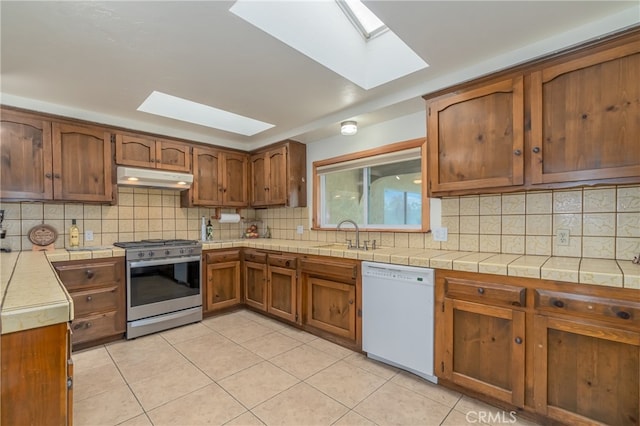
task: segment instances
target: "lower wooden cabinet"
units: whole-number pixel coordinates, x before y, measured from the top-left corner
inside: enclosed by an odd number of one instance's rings
[[[204,269],[205,277],[203,281],[205,284],[203,294],[204,298],[203,305],[203,309],[205,313],[240,305],[242,301],[241,288],[241,272],[240,249],[226,250],[214,251],[204,254],[205,264]]]
[[[267,283],[267,312],[291,322],[298,322],[299,318],[298,297],[298,283],[297,260],[296,256],[290,255],[268,254]]]
[[[361,283],[359,271],[359,262],[348,259],[340,260],[306,256],[300,262],[303,296],[303,311],[302,326],[326,338],[358,350],[361,350]]]
[[[123,335],[126,330],[126,309],[125,300],[126,294],[123,256],[111,258],[57,262],[52,265],[73,299],[74,305],[74,319],[71,324],[72,340],[75,349],[88,346],[95,342],[118,338]]]
[[[436,329],[435,367],[440,383],[461,390],[467,389],[473,394],[508,409],[521,409],[544,423],[638,425],[640,421],[640,301],[637,290],[565,283],[555,281],[454,271],[436,270]]]
[[[73,366],[71,358],[69,327],[67,323],[53,325],[1,335],[1,404],[0,425],[72,425],[72,408]]]
[[[260,263],[250,262],[245,260],[243,269],[244,271],[244,291],[245,303],[249,306],[263,311],[267,311],[267,267],[266,263]]]

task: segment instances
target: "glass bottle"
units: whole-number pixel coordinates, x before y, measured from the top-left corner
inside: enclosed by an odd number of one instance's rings
[[[79,229],[77,225],[76,224],[76,219],[72,219],[72,224],[69,231],[69,246],[73,248],[74,247],[79,247]]]

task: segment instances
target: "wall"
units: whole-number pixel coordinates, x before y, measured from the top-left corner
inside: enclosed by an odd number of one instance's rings
[[[56,247],[68,247],[68,232],[72,219],[76,219],[81,233],[80,244],[88,246],[106,246],[118,241],[128,241],[159,238],[166,239],[182,238],[189,239],[200,239],[201,216],[208,218],[215,213],[213,209],[201,208],[180,208],[179,191],[138,188],[118,188],[118,205],[114,206],[71,203],[47,203],[33,202],[11,203],[3,202],[0,207],[5,210],[5,220],[2,225],[7,229],[7,236],[1,244],[14,250],[32,250],[32,245],[28,238],[29,230],[35,226],[44,223],[53,226],[59,233]],[[241,233],[242,224],[222,224],[212,221],[214,225],[214,238],[219,239],[238,238]],[[87,229],[94,232],[94,241],[84,241],[84,233]],[[254,211],[241,211],[242,216],[249,217]]]

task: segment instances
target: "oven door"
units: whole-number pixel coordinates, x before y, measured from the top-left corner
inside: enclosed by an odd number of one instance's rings
[[[201,258],[196,256],[167,259],[163,259],[139,261],[128,261],[127,266],[127,322],[195,307],[202,306],[201,281]]]

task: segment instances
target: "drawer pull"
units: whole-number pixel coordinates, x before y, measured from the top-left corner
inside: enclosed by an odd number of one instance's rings
[[[90,270],[86,270],[85,272],[88,279],[92,279],[93,278],[95,274],[94,275],[94,271]]]
[[[520,343],[521,345],[523,341],[521,337],[516,337],[514,340],[516,344],[520,345]]]
[[[562,308],[564,307],[564,302],[560,300],[554,300],[552,303],[555,307]]]
[[[92,325],[92,323],[91,322],[87,322],[86,324],[86,328],[90,328]]]
[[[285,263],[286,268],[287,267],[290,267],[290,262],[288,259]]]
[[[485,293],[485,289],[481,287],[479,288],[477,289],[479,290],[477,290],[480,295],[481,293],[481,295]]]
[[[616,316],[619,318],[626,320],[631,318],[631,314],[625,311],[620,311],[616,313]]]
[[[87,303],[88,302],[92,301],[92,296],[87,296],[86,299]]]

